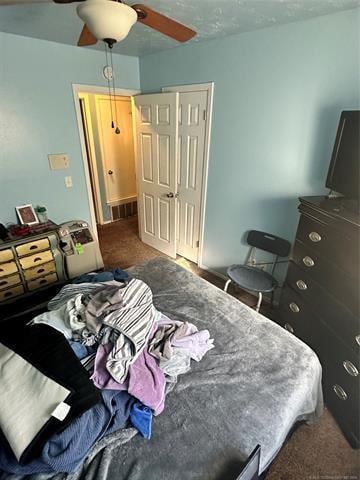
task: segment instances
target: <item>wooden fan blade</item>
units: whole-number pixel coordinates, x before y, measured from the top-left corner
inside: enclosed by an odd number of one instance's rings
[[[91,33],[86,24],[84,24],[84,26],[80,35],[77,46],[85,46],[92,45],[97,43],[97,38]]]
[[[138,16],[138,21],[170,37],[180,42],[185,42],[189,40],[195,36],[196,32],[182,24],[160,13],[153,10],[148,7],[141,4],[136,4],[131,7],[137,12]]]
[[[43,3],[51,3],[50,0],[32,0],[30,3],[29,0],[0,0],[0,6],[14,5],[23,4],[27,4],[32,3],[30,4]]]
[[[0,0],[0,6],[5,5],[31,4],[44,3],[50,3],[65,4],[83,1],[85,0]]]

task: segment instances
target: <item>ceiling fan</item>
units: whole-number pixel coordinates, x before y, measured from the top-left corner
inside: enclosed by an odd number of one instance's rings
[[[77,11],[78,15],[84,22],[84,26],[78,41],[78,46],[87,46],[96,44],[98,40],[104,40],[111,49],[113,44],[124,39],[129,32],[131,27],[138,21],[159,32],[167,36],[180,42],[186,42],[195,36],[196,32],[188,27],[142,4],[137,4],[130,6],[124,3],[120,0],[52,0],[58,4],[66,4],[78,2]],[[23,3],[31,3],[23,0],[0,0],[0,5],[5,5]],[[37,4],[37,0],[33,1]]]

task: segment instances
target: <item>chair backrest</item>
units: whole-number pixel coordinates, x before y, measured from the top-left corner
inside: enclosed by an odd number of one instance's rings
[[[289,241],[268,233],[254,230],[248,231],[247,239],[247,243],[253,247],[269,252],[277,256],[284,257],[288,256],[290,252],[291,245]]]
[[[258,444],[250,455],[245,464],[240,474],[235,480],[259,480],[259,472],[260,456],[261,448]]]

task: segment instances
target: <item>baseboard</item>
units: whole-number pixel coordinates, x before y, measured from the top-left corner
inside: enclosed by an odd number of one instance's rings
[[[214,270],[207,266],[201,263],[201,264],[198,265],[199,267],[200,268],[207,271],[224,280],[225,282],[228,278],[228,277],[215,270]]]
[[[107,225],[108,224],[113,223],[113,221],[111,220],[108,220],[104,221],[105,222],[99,224],[99,226]]]

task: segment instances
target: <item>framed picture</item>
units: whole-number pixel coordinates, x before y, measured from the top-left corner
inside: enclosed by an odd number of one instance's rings
[[[39,222],[33,207],[30,203],[27,205],[17,206],[16,208],[17,214],[22,225],[31,225],[38,224]]]

